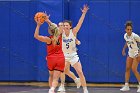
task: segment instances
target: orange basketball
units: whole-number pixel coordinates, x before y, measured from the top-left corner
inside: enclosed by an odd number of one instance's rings
[[[40,18],[40,22],[43,23],[44,23],[46,19],[46,15],[42,12],[37,12],[34,17],[34,20],[39,20]]]

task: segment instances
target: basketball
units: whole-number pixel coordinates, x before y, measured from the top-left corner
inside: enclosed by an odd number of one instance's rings
[[[46,19],[46,15],[42,12],[37,12],[34,17],[35,22],[37,19],[37,22],[40,18],[40,22],[43,23],[44,23]]]

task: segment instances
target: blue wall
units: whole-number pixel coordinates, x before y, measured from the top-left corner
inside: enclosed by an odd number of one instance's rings
[[[77,23],[81,14],[80,8],[86,3],[89,5],[90,9],[87,14],[85,18],[84,22],[78,34],[78,38],[82,44],[78,47],[78,51],[83,68],[84,73],[88,82],[124,82],[125,64],[125,58],[121,54],[122,47],[125,42],[123,38],[123,34],[125,33],[124,29],[124,25],[127,20],[132,20],[134,25],[133,31],[140,35],[139,18],[140,14],[138,10],[140,7],[140,1],[136,2],[132,0],[73,0],[69,0],[69,2],[66,0],[47,0],[27,1],[21,0],[23,1],[0,1],[0,11],[1,13],[0,18],[1,22],[0,27],[1,31],[0,38],[1,42],[0,43],[0,63],[1,61],[0,70],[0,81],[48,81],[48,70],[46,67],[46,59],[45,61],[46,53],[46,45],[34,39],[33,35],[36,25],[33,18],[35,13],[39,11],[45,11],[52,16],[50,18],[53,22],[57,23],[65,19],[69,19],[73,21],[73,25],[74,27]],[[47,24],[43,24],[41,28],[40,34],[44,35],[48,35],[47,30]],[[130,81],[133,82],[137,81],[132,73]],[[73,81],[69,78],[67,78],[67,81]],[[72,68],[71,70],[75,72]]]

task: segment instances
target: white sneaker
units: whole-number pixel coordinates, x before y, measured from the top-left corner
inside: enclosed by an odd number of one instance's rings
[[[86,89],[84,89],[84,93],[88,93],[88,90]]]
[[[65,92],[65,87],[64,86],[60,86],[57,91],[60,92]]]
[[[129,91],[130,90],[129,86],[125,85],[119,90],[122,91]]]
[[[80,78],[77,78],[75,81],[75,82],[77,86],[77,88],[80,88],[81,84]]]
[[[139,84],[137,92],[139,92],[140,93],[140,86]]]
[[[55,93],[53,90],[49,89],[48,93]]]

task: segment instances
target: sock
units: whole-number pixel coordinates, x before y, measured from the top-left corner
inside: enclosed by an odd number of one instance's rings
[[[64,87],[64,83],[61,83],[61,86]]]
[[[75,81],[79,78],[75,78],[74,81]]]
[[[52,88],[50,89],[54,91],[55,88],[54,87],[50,87]]]
[[[124,84],[127,86],[129,86],[129,84],[127,83]]]
[[[87,89],[87,87],[83,87],[83,90]]]
[[[61,79],[61,86],[64,86],[65,82],[65,79],[63,82]]]

